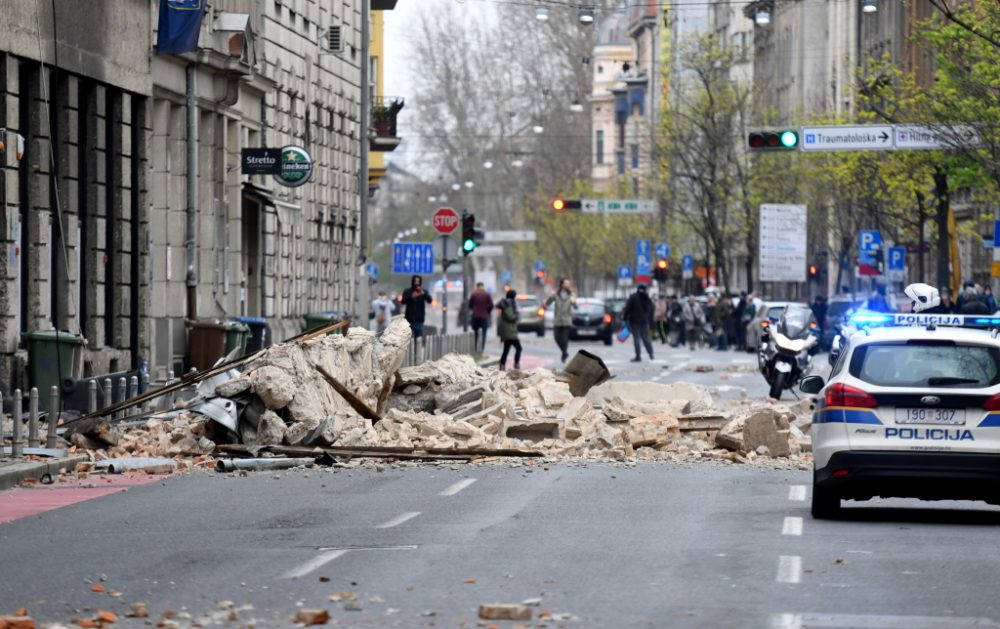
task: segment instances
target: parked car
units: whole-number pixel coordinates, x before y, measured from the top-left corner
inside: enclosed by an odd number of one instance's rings
[[[768,321],[768,324],[777,322],[785,308],[789,304],[798,302],[776,301],[763,303],[758,309],[756,315],[747,326],[747,351],[760,349],[761,339],[762,322]]]
[[[543,337],[545,333],[545,318],[546,310],[542,305],[538,297],[531,295],[517,295],[516,299],[518,315],[519,317],[517,327],[519,332],[529,332],[534,331],[539,337]]]
[[[611,315],[612,319],[612,328],[616,331],[623,325],[622,316],[626,303],[626,299],[615,298],[606,300],[604,305],[607,313]]]
[[[576,308],[572,312],[572,326],[570,330],[570,338],[575,340],[584,339],[601,339],[605,345],[611,345],[614,333],[614,317],[608,310],[605,303],[598,299],[588,298],[577,298]]]

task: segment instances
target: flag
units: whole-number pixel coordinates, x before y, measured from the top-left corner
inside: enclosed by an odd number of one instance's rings
[[[177,54],[197,50],[198,41],[201,28],[202,19],[205,12],[205,0],[161,0],[158,27],[158,36],[156,48],[156,54]]]

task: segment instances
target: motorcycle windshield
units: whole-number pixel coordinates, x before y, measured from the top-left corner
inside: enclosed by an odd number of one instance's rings
[[[804,337],[809,333],[811,323],[813,319],[813,314],[811,310],[805,307],[797,307],[789,306],[783,315],[782,320],[782,325],[784,329],[784,334],[791,339],[796,339]]]

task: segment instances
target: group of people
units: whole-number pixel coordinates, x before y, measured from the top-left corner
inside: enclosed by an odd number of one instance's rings
[[[983,287],[968,279],[964,284],[957,300],[952,300],[950,292],[947,288],[938,289],[926,284],[920,283],[908,285],[904,292],[912,302],[912,311],[927,314],[989,315],[997,312],[997,303],[989,286]]]

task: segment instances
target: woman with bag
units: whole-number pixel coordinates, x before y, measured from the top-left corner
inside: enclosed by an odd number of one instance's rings
[[[505,298],[497,304],[497,308],[500,312],[499,323],[499,337],[503,344],[503,349],[499,363],[499,370],[506,371],[506,362],[511,347],[515,348],[514,369],[520,369],[520,360],[522,349],[518,336],[517,324],[518,316],[516,305],[516,292],[512,289],[507,291]]]

